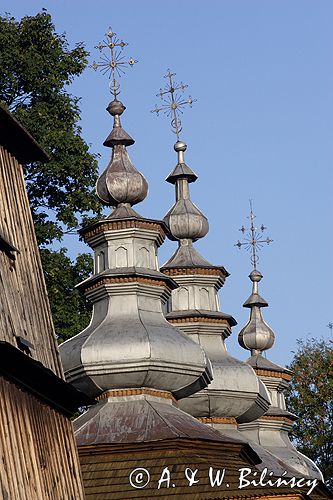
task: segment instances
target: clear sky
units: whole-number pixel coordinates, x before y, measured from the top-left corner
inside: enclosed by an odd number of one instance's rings
[[[262,250],[258,267],[264,276],[259,290],[271,307],[264,309],[264,316],[276,334],[276,343],[267,356],[282,365],[290,362],[297,338],[331,336],[327,324],[333,320],[332,301],[332,264],[333,66],[333,40],[332,36],[333,4],[332,0],[189,0],[161,2],[146,0],[121,2],[76,0],[1,0],[1,13],[9,12],[17,18],[35,14],[44,7],[51,13],[58,33],[65,32],[71,45],[82,41],[91,53],[91,62],[99,56],[94,48],[110,26],[129,44],[126,54],[140,60],[122,79],[121,99],[127,107],[122,125],[137,142],[128,150],[133,162],[149,181],[150,191],[148,199],[135,207],[141,214],[151,218],[162,218],[173,203],[173,187],[163,180],[177,162],[173,147],[175,140],[167,118],[149,113],[159,99],[155,96],[163,82],[163,76],[169,67],[177,73],[177,78],[189,84],[189,93],[199,101],[184,113],[182,138],[189,144],[185,160],[200,177],[191,187],[192,199],[209,219],[211,232],[196,245],[202,255],[214,264],[224,265],[231,274],[220,294],[222,310],[233,315],[239,323],[227,343],[230,352],[244,360],[248,354],[237,345],[237,333],[247,320],[249,312],[241,306],[250,294],[250,282],[247,277],[251,269],[249,253],[233,246],[241,234],[237,229],[248,222],[249,198],[252,198],[258,223],[268,226],[267,234],[275,241]],[[111,151],[101,145],[113,125],[105,109],[110,99],[106,78],[88,68],[71,87],[72,93],[81,97],[83,135],[91,147],[91,151],[100,153],[100,169],[105,168]],[[168,242],[160,250],[159,259],[162,264],[175,249],[175,243]],[[65,242],[72,256],[86,248],[77,244],[76,236]]]

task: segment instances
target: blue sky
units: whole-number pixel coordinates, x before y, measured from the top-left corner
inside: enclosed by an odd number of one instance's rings
[[[127,107],[122,125],[137,142],[128,150],[133,162],[149,181],[150,191],[148,199],[135,208],[144,216],[161,219],[173,203],[173,188],[163,180],[175,165],[174,138],[167,118],[149,113],[159,99],[155,96],[163,82],[163,76],[169,67],[177,74],[177,78],[189,84],[189,93],[199,101],[184,113],[182,138],[189,144],[185,160],[200,177],[191,187],[192,199],[209,219],[211,232],[196,244],[202,255],[213,263],[224,265],[231,274],[220,295],[222,310],[233,315],[239,322],[227,344],[230,352],[245,360],[248,354],[237,345],[237,333],[247,320],[249,312],[241,306],[250,293],[250,255],[244,250],[239,251],[234,245],[240,235],[238,228],[247,222],[249,207],[248,199],[252,198],[258,223],[268,226],[267,234],[275,241],[262,250],[258,267],[262,271],[261,293],[271,306],[264,311],[265,318],[276,333],[276,343],[267,356],[282,365],[290,362],[297,338],[329,336],[328,322],[333,321],[332,302],[332,263],[333,65],[333,42],[332,33],[333,3],[328,0],[208,0],[204,2],[192,0],[160,2],[146,0],[125,2],[62,0],[2,0],[1,12],[9,12],[17,18],[35,14],[44,7],[51,13],[58,33],[65,32],[71,45],[82,41],[91,53],[91,62],[99,56],[95,47],[110,25],[129,45],[125,53],[139,60],[138,64],[123,77],[121,99]],[[100,169],[105,168],[111,151],[101,145],[113,126],[105,108],[110,99],[106,78],[88,68],[71,87],[72,93],[81,97],[83,135],[93,151],[101,154]],[[65,242],[72,256],[87,249],[78,244],[75,235]],[[167,242],[160,250],[159,258],[161,265],[175,249],[175,243]]]

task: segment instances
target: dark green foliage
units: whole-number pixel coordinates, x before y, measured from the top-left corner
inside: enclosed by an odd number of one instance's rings
[[[49,13],[42,12],[33,17],[26,17],[17,23],[12,17],[0,18],[0,99],[27,129],[50,156],[50,162],[43,164],[37,162],[26,166],[25,173],[30,201],[36,224],[37,235],[41,244],[49,243],[56,239],[60,239],[64,232],[77,227],[80,216],[91,211],[100,212],[100,206],[96,197],[91,195],[91,190],[96,181],[97,169],[96,155],[89,153],[88,146],[81,136],[81,129],[78,123],[80,118],[79,99],[67,93],[65,89],[75,77],[81,74],[87,63],[87,53],[81,43],[70,51],[64,35],[56,35]]]
[[[62,248],[57,252],[51,251],[47,249],[42,249],[41,253],[43,261],[43,268],[49,295],[52,299],[52,307],[53,319],[58,337],[59,342],[66,340],[85,328],[89,322],[91,315],[90,308],[83,295],[73,287],[91,275],[92,271],[92,260],[90,254],[79,254],[75,262],[72,262],[70,258],[66,255],[66,249]]]
[[[101,212],[101,207],[96,196],[91,192],[97,177],[97,157],[89,152],[88,146],[81,136],[79,99],[67,92],[67,87],[86,67],[88,54],[81,43],[69,50],[65,35],[57,35],[49,13],[43,11],[35,16],[25,17],[18,21],[8,16],[0,17],[0,100],[29,131],[50,157],[50,162],[45,164],[37,162],[25,166],[25,177],[38,240],[42,253],[43,264],[47,280],[48,290],[57,334],[66,337],[79,332],[87,318],[83,311],[84,300],[77,292],[70,292],[78,280],[79,274],[85,275],[88,257],[79,257],[75,265],[66,256],[64,250],[57,253],[47,250],[47,246],[56,240],[60,241],[65,233],[74,232],[83,221]],[[59,266],[63,264],[62,279],[52,281],[51,265]],[[63,311],[60,315],[61,292],[66,292],[62,303]],[[75,304],[79,308],[76,315]]]
[[[316,463],[322,472],[328,486],[333,489],[333,346],[332,341],[327,341],[315,339],[309,339],[305,341],[298,339],[298,349],[289,368],[295,373],[291,383],[291,391],[287,398],[288,409],[297,415],[298,419],[293,428],[292,437],[294,443],[297,448]]]

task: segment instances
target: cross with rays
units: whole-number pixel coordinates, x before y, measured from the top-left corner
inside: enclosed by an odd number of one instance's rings
[[[184,91],[188,86],[188,85],[182,83],[178,84],[172,80],[176,74],[171,72],[169,68],[166,75],[164,76],[168,81],[164,88],[161,88],[157,95],[161,98],[162,102],[161,106],[155,105],[155,109],[150,112],[158,114],[162,111],[169,117],[172,117],[171,121],[172,131],[176,134],[178,142],[180,137],[180,133],[182,130],[182,126],[180,118],[180,114],[183,114],[183,109],[187,104],[191,107],[196,100],[190,96],[186,100],[182,95]]]
[[[250,227],[246,229],[243,225],[240,230],[244,235],[246,231],[248,234],[243,237],[243,241],[238,240],[238,242],[233,246],[237,246],[240,250],[243,245],[247,250],[251,250],[251,262],[255,270],[259,259],[257,252],[261,249],[264,243],[269,244],[274,240],[267,238],[261,240],[263,231],[267,229],[264,225],[261,225],[260,228],[255,227],[254,222],[255,216],[253,212],[252,205],[252,200],[250,200],[250,216],[248,217],[250,220]]]
[[[99,63],[94,62],[91,66],[94,70],[100,69],[103,74],[108,74],[110,81],[110,91],[116,99],[120,92],[120,84],[115,77],[119,78],[125,73],[125,69],[127,65],[131,67],[139,61],[132,58],[126,59],[122,54],[123,48],[129,44],[116,37],[116,33],[110,28],[106,35],[107,39],[100,43],[95,47],[102,53]],[[102,52],[106,48],[110,48],[110,56]]]

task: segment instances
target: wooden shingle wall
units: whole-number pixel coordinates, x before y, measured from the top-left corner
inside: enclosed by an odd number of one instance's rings
[[[0,378],[0,500],[79,500],[84,498],[81,481],[81,476],[71,421],[2,377]]]
[[[136,499],[147,500],[157,499],[206,500],[281,500],[323,500],[329,497],[313,494],[308,497],[302,492],[284,488],[264,487],[239,489],[239,469],[252,465],[230,449],[224,451],[222,446],[216,448],[208,443],[174,443],[167,449],[168,443],[160,444],[151,442],[151,448],[142,449],[124,445],[122,451],[115,446],[83,447],[79,449],[86,498],[93,500],[132,500]],[[211,466],[214,472],[212,477],[216,477],[217,471],[225,471],[225,478],[220,486],[212,485],[208,475]],[[196,469],[195,480],[199,482],[190,485],[188,478]],[[191,469],[187,477],[185,472],[187,468]],[[164,472],[165,468],[169,470],[169,474]]]
[[[15,257],[14,261],[7,251],[0,250],[0,339],[10,343],[17,347],[20,342],[20,338],[28,340],[33,346],[30,350],[32,358],[41,362],[45,367],[49,368],[57,375],[63,377],[51,316],[43,274],[27,195],[24,182],[22,168],[15,158],[0,145],[0,237],[2,236],[20,252],[10,252]]]
[[[76,410],[63,403],[70,393],[74,399],[81,399],[65,383],[58,350],[29,203],[23,176],[23,169],[19,161],[46,160],[46,156],[33,139],[7,111],[0,107],[0,345],[3,353],[8,353],[8,358],[0,364],[0,500],[80,500],[84,498],[79,460],[71,421],[68,416]]]

